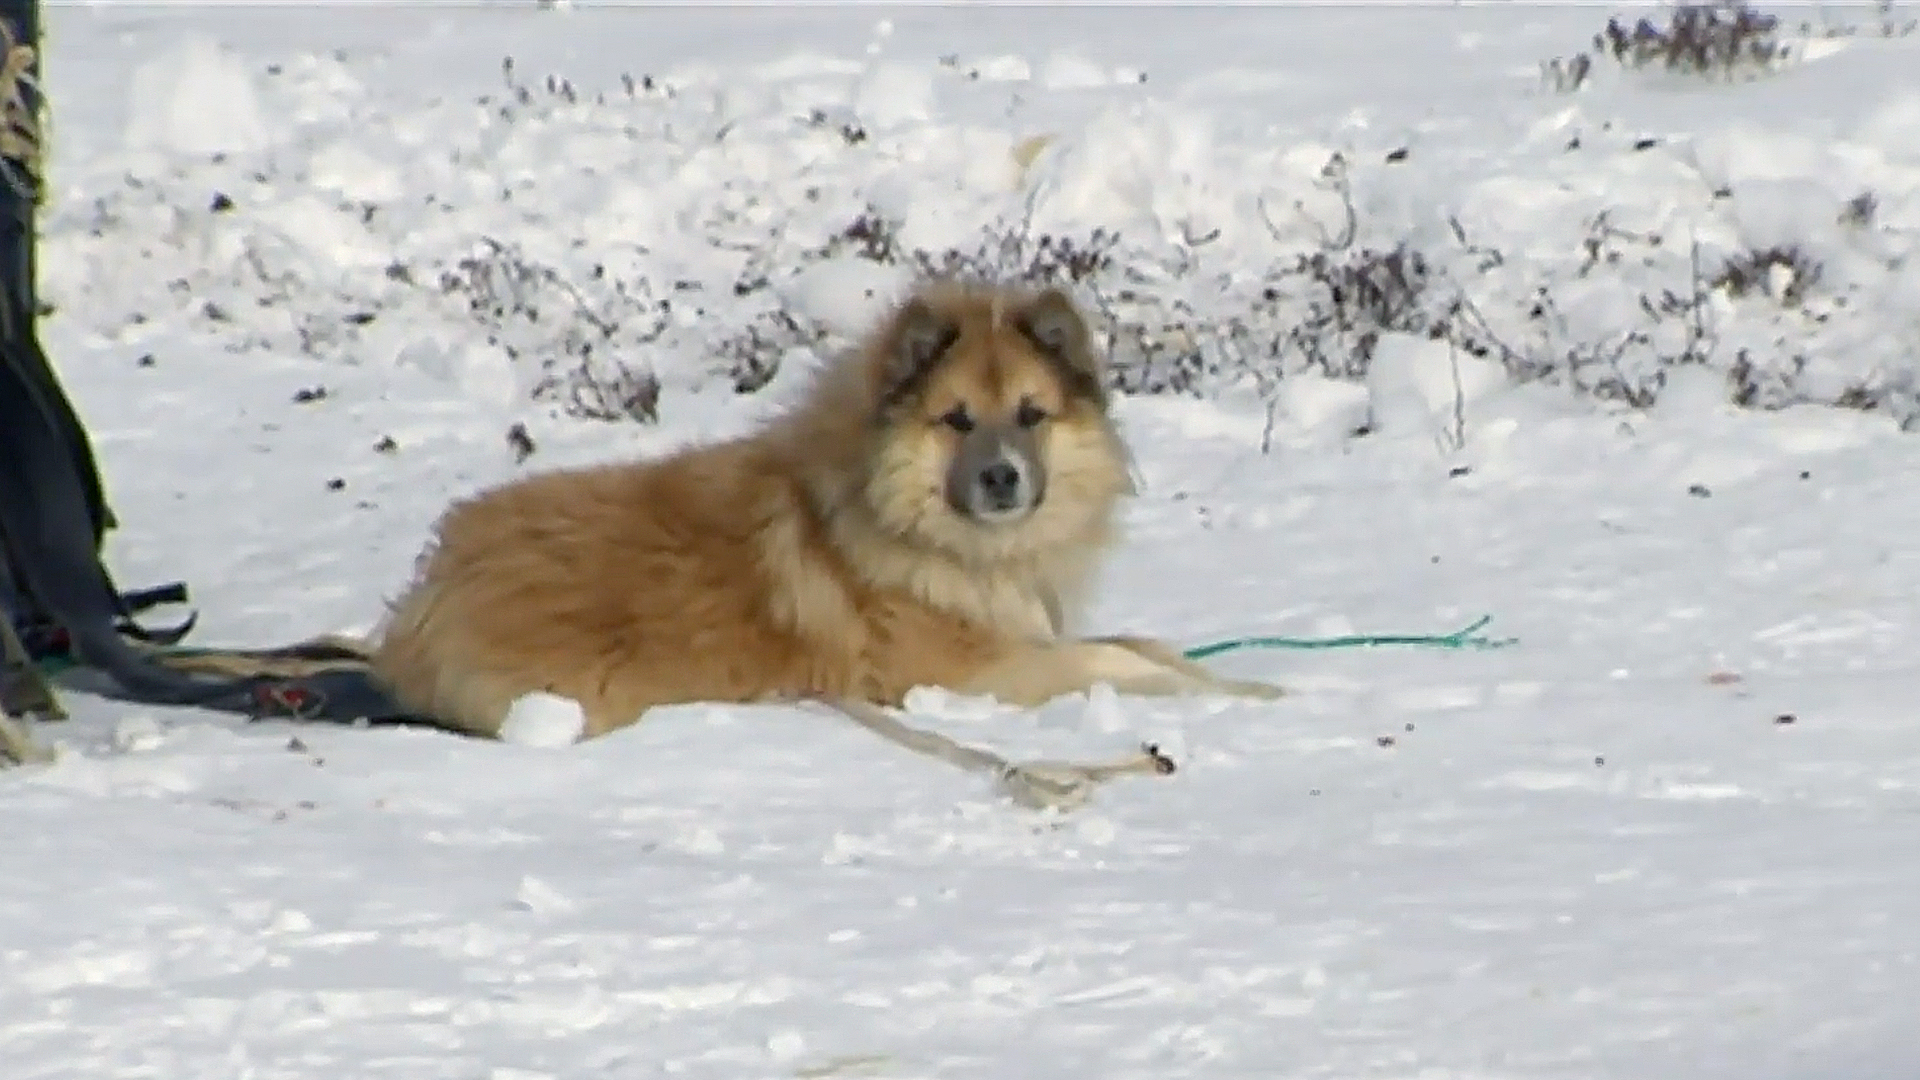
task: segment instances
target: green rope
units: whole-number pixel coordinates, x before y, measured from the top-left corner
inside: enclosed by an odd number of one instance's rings
[[[1447,648],[1499,648],[1516,643],[1514,638],[1491,638],[1475,633],[1492,621],[1492,615],[1486,615],[1469,625],[1449,634],[1435,635],[1353,635],[1323,638],[1272,637],[1267,636],[1230,639],[1194,646],[1183,651],[1187,658],[1196,660],[1221,653],[1244,648],[1303,649],[1323,649],[1383,646],[1421,646]]]

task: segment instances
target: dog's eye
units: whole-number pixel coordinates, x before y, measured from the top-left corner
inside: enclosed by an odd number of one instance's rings
[[[1015,421],[1021,428],[1032,428],[1037,426],[1048,418],[1047,412],[1030,401],[1022,401],[1016,412]]]
[[[976,424],[964,407],[956,407],[942,416],[940,422],[957,432],[964,433],[972,431]]]

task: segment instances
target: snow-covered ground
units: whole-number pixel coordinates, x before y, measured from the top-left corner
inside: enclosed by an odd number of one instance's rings
[[[1119,782],[1065,818],[1012,808],[978,779],[905,754],[825,712],[690,706],[576,747],[479,743],[424,733],[302,728],[72,699],[57,765],[0,773],[0,1057],[10,1078],[938,1077],[1904,1080],[1920,1073],[1920,735],[1910,705],[1920,684],[1920,435],[1909,433],[1920,377],[1920,36],[1819,36],[1778,73],[1728,83],[1599,65],[1577,93],[1545,86],[1539,64],[1587,48],[1609,12],[1592,6],[677,8],[495,5],[48,8],[55,151],[42,257],[48,346],[96,438],[121,527],[107,551],[123,585],[188,579],[206,643],[261,644],[371,624],[447,499],[533,468],[649,452],[746,425],[904,279],[913,250],[1028,262],[1042,233],[1109,255],[1078,283],[1108,311],[1130,379],[1196,392],[1129,396],[1120,407],[1146,483],[1093,618],[1194,643],[1238,634],[1448,631],[1486,612],[1519,643],[1496,651],[1240,652],[1210,661],[1296,688],[1278,704],[1065,699],[1031,714],[928,694],[917,720],[1016,756],[1099,756],[1154,739],[1182,765],[1173,777]],[[1408,310],[1342,327],[1307,260],[1348,267],[1404,244],[1425,266]],[[1819,275],[1763,267],[1752,290],[1712,286],[1731,260],[1797,250]],[[578,389],[613,382],[652,423],[582,419]]]

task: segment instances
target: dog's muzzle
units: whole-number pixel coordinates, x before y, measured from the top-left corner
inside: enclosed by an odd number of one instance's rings
[[[1026,434],[976,430],[964,440],[955,458],[948,479],[948,501],[962,515],[987,524],[1004,524],[1022,519],[1038,507],[1044,496],[1044,479],[1033,452],[1032,441]]]

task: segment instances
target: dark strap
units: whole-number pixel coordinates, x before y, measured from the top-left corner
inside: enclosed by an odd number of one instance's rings
[[[186,595],[185,587],[178,582],[167,585],[120,595],[120,606],[126,614],[115,622],[115,629],[123,636],[143,644],[165,646],[177,644],[187,636],[197,623],[197,613],[190,614],[178,625],[157,629],[140,625],[130,616],[160,604],[182,602]],[[71,650],[67,631],[13,588],[4,575],[4,566],[0,566],[0,610],[12,610],[14,630],[36,656],[64,655]]]
[[[163,654],[153,657],[154,663],[170,670],[175,660],[200,664],[217,660],[222,671],[243,671],[256,664],[261,669],[245,675],[214,678],[183,672],[189,678],[202,680],[208,694],[189,705],[257,720],[273,719],[369,726],[403,726],[456,730],[434,718],[410,713],[398,705],[366,665],[342,664],[291,675],[278,670],[286,665],[273,650],[191,650],[176,659]],[[150,695],[122,686],[110,678],[86,678],[106,674],[84,667],[77,673],[84,686],[108,699],[148,704],[172,704],[154,701]]]

